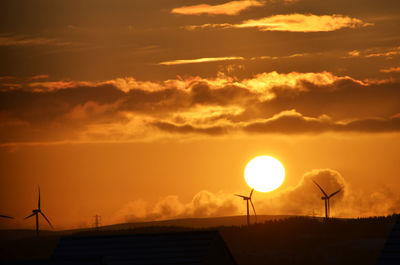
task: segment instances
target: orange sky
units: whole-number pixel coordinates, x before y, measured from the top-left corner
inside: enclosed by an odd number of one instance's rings
[[[151,1],[103,0],[78,2],[45,0],[34,2],[20,0],[0,3],[0,100],[0,214],[16,216],[17,220],[0,220],[0,227],[33,227],[34,222],[21,220],[35,207],[38,183],[42,188],[43,210],[58,229],[91,226],[94,214],[100,214],[104,224],[142,220],[245,214],[245,205],[231,194],[249,192],[242,174],[246,163],[256,155],[270,155],[279,159],[288,171],[283,187],[269,194],[255,193],[254,201],[259,214],[323,214],[323,203],[310,179],[317,179],[332,191],[341,185],[346,189],[336,200],[331,214],[346,217],[392,214],[400,209],[398,158],[400,154],[400,36],[400,6],[397,0],[386,1],[384,5],[377,0],[343,1],[288,0],[266,1],[159,1],[156,6]]]

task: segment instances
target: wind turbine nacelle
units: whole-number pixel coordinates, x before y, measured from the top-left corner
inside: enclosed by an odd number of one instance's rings
[[[321,200],[326,200],[327,198],[328,197],[323,197],[325,196],[321,197]]]

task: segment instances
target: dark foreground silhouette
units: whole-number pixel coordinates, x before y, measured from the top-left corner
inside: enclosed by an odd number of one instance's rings
[[[299,217],[293,217],[285,219],[268,221],[248,226],[223,226],[213,229],[219,231],[236,261],[239,265],[278,264],[359,264],[375,264],[383,248],[387,238],[390,233],[398,215],[392,215],[387,217],[382,217],[358,219],[331,219],[325,222],[322,218]],[[2,230],[0,234],[0,259],[4,262],[9,262],[21,260],[46,259],[51,257],[61,237],[68,232],[57,232],[43,231],[40,238],[35,238],[31,231]],[[149,226],[132,229],[122,230],[78,231],[69,231],[68,234],[76,236],[95,236],[169,232],[201,230],[192,228],[178,227]],[[29,232],[31,237],[23,237]]]

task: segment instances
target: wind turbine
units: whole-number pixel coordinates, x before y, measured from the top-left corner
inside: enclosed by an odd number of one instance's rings
[[[330,214],[330,198],[337,194],[338,193],[342,190],[342,188],[332,193],[328,196],[327,194],[321,187],[318,183],[313,180],[312,180],[318,187],[320,189],[324,196],[320,198],[325,201],[325,215],[326,219],[328,219]]]
[[[233,194],[236,196],[243,198],[244,201],[245,199],[247,206],[247,223],[249,227],[250,222],[249,205],[249,200],[251,204],[257,221],[257,217],[256,213],[255,208],[252,201],[252,196],[254,189],[252,189],[249,196],[245,196],[237,194]]]
[[[0,218],[4,218],[15,219],[13,217],[4,215],[0,215]]]
[[[52,229],[53,227],[51,223],[45,215],[41,210],[40,197],[40,187],[38,187],[38,209],[35,209],[31,211],[34,212],[30,215],[24,218],[25,219],[27,219],[33,216],[36,216],[36,234],[38,238],[39,236],[39,212],[42,215],[49,224]]]

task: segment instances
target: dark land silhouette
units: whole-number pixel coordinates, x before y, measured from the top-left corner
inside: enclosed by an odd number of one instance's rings
[[[303,217],[291,217],[271,219],[258,224],[245,225],[246,216],[234,217],[232,218],[242,218],[244,224],[240,226],[229,225],[219,226],[211,229],[219,231],[236,261],[240,265],[250,264],[254,265],[263,264],[361,264],[375,264],[382,250],[395,222],[399,215],[393,215],[385,217],[376,217],[356,219],[342,219],[334,218],[327,220],[323,218]],[[0,230],[0,260],[7,263],[24,260],[47,259],[51,257],[61,237],[66,236],[94,236],[117,235],[187,231],[211,230],[210,226],[204,225],[208,228],[196,228],[188,226],[170,226],[155,222],[148,222],[147,225],[140,224],[134,228],[134,224],[124,224],[102,227],[97,232],[93,229],[88,229],[61,231],[41,231],[41,238],[36,238],[33,230]],[[191,219],[185,219],[180,222],[189,224]],[[228,224],[229,217],[225,217],[225,223]],[[203,220],[207,224],[207,217]]]

